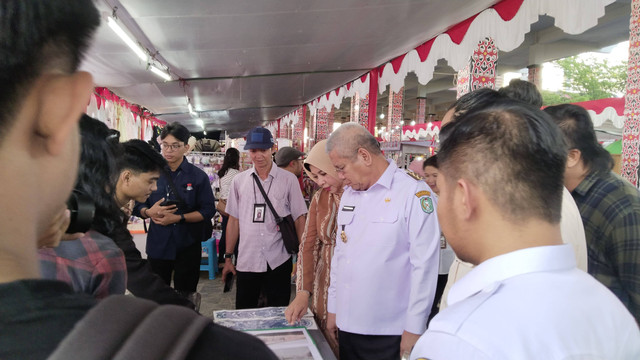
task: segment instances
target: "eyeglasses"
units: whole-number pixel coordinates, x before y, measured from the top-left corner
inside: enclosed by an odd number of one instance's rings
[[[162,142],[161,147],[163,150],[176,150],[180,149],[183,145],[184,144],[178,144],[176,143],[172,144],[163,143]]]

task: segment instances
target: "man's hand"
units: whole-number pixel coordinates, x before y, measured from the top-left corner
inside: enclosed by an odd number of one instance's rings
[[[144,215],[150,218],[160,218],[168,214],[173,214],[177,209],[177,205],[161,206],[160,204],[165,201],[165,198],[161,198],[149,208],[146,211]]]
[[[174,212],[168,212],[158,217],[152,217],[151,220],[156,224],[160,225],[165,226],[173,224],[180,222],[182,216],[178,215],[172,213]],[[175,209],[172,210],[175,211]]]
[[[85,233],[66,234],[65,232],[70,223],[70,212],[65,206],[60,210],[52,220],[47,228],[39,238],[37,244],[38,248],[53,247],[57,247],[61,240],[74,240],[82,237]]]
[[[331,343],[336,344],[338,343],[338,330],[336,322],[336,314],[334,313],[327,313],[327,324],[326,328],[328,335],[329,333],[329,337],[328,339]]]
[[[221,280],[224,282],[226,278],[226,274],[230,272],[236,275],[236,271],[235,267],[232,262],[230,258],[226,258],[228,259],[225,259],[225,263],[222,272]]]
[[[285,317],[288,323],[292,326],[295,322],[299,321],[306,312],[308,308],[309,298],[309,292],[305,291],[301,291],[296,294],[295,299],[291,303],[285,310]]]
[[[402,357],[404,352],[405,353],[410,354],[414,346],[420,337],[422,335],[412,333],[405,331],[404,331],[401,338],[400,351],[400,356]]]

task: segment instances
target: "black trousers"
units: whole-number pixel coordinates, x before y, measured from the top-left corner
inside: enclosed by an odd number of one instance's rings
[[[150,258],[148,260],[153,271],[157,274],[164,280],[166,284],[170,286],[173,272],[174,288],[184,294],[196,292],[198,282],[200,275],[200,267],[202,247],[200,242],[196,242],[185,248],[181,249],[177,252],[175,260],[156,259]]]
[[[400,349],[401,335],[365,335],[350,333],[339,330],[338,336],[339,340],[339,354],[340,360],[396,360],[400,359]]]
[[[257,273],[253,272],[245,272],[237,271],[236,309],[241,309],[254,308],[258,307],[258,302],[262,288],[267,298],[267,306],[287,306],[290,300],[291,286],[292,258],[291,257],[286,261],[274,269],[268,268],[266,272]]]

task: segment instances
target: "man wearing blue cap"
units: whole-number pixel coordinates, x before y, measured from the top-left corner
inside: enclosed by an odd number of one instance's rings
[[[254,178],[254,173],[279,216],[284,217],[290,214],[295,220],[295,225],[298,238],[302,238],[307,210],[305,202],[299,189],[297,178],[293,174],[274,165],[272,156],[275,150],[273,137],[268,129],[261,127],[256,127],[248,132],[244,149],[249,151],[254,167],[237,175],[233,180],[225,210],[229,215],[227,230],[225,261],[222,276],[223,280],[230,271],[237,275],[236,309],[254,308],[258,306],[258,300],[263,287],[267,300],[267,306],[288,306],[291,292],[290,277],[292,269],[292,257],[287,252],[273,215]],[[240,233],[240,238],[237,263],[235,267],[231,260]]]

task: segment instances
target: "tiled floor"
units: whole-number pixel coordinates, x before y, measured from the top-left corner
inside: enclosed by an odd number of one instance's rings
[[[207,274],[209,273],[202,271],[198,285],[198,290],[201,294],[201,303],[199,312],[204,316],[213,317],[213,311],[228,309],[235,309],[235,302],[236,288],[235,283],[230,292],[223,293],[224,284],[221,278],[220,273],[216,274],[216,278],[210,281]],[[295,293],[295,285],[292,285],[292,291],[291,300],[293,300]]]

